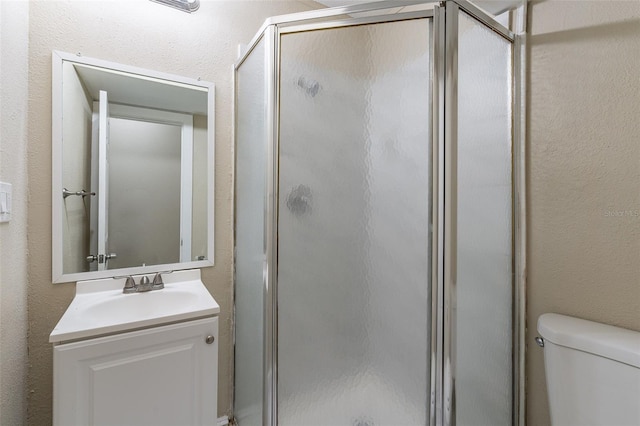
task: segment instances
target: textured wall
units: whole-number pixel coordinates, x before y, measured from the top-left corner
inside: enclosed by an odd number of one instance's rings
[[[527,414],[529,426],[549,425],[542,351],[534,343],[537,318],[544,312],[555,312],[640,330],[640,116],[640,80],[637,75],[640,64],[640,1],[537,1],[530,4],[530,21],[528,143],[528,291]]]
[[[29,99],[29,173],[30,201],[28,218],[30,263],[29,268],[29,333],[30,367],[28,384],[30,393],[28,424],[43,425],[51,423],[52,373],[52,348],[48,341],[49,334],[73,298],[75,287],[73,283],[52,285],[51,280],[51,49],[80,53],[84,55],[191,77],[200,77],[216,84],[216,133],[215,234],[216,238],[215,267],[203,269],[203,281],[221,306],[220,347],[219,416],[230,412],[233,374],[231,337],[232,277],[232,176],[233,154],[232,125],[232,65],[236,60],[237,45],[249,41],[266,17],[313,8],[315,3],[287,1],[203,1],[199,10],[191,15],[144,0],[81,2],[31,2]]]
[[[27,181],[27,109],[28,23],[28,2],[0,1],[0,180],[13,184],[13,217],[10,223],[0,223],[0,424],[4,426],[20,425],[24,423],[26,412],[27,339]]]

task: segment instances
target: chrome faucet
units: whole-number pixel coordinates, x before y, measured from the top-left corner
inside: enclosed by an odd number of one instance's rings
[[[123,293],[126,294],[142,292],[147,292],[147,291],[163,289],[164,285],[162,277],[162,272],[157,272],[151,282],[148,277],[143,275],[140,280],[137,284],[132,276],[122,277],[114,277],[117,278],[126,278],[125,284],[123,289]]]

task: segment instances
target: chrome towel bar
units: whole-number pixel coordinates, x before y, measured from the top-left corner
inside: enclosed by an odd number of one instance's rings
[[[67,188],[63,188],[63,198],[65,199],[69,196],[82,196],[83,198],[87,196],[94,196],[97,194],[94,192],[87,192],[87,191],[83,189],[80,191],[75,192],[71,191],[70,192]]]

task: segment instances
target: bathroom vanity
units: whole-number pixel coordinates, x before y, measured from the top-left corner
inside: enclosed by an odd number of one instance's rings
[[[175,271],[164,276],[165,289],[123,295],[124,279],[108,279],[78,282],[75,298],[50,336],[50,342],[54,343],[54,425],[204,425],[216,423],[217,411],[218,319],[219,307],[201,282],[199,270]]]
[[[199,268],[214,266],[214,84],[205,81],[58,51],[52,51],[52,283],[77,282],[75,297],[49,337],[53,347],[53,425],[213,425],[217,422],[218,316],[220,309],[201,281]]]

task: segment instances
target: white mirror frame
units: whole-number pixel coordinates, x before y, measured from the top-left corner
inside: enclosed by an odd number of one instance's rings
[[[52,57],[52,283],[60,283],[127,275],[145,274],[157,272],[209,267],[214,265],[214,211],[215,117],[214,103],[215,95],[215,87],[213,83],[112,62],[53,50]],[[62,195],[63,187],[62,176],[63,178],[62,89],[63,64],[65,61],[98,67],[149,78],[164,80],[178,85],[184,84],[207,89],[207,252],[207,259],[203,260],[169,264],[164,264],[96,271],[69,273],[63,273],[63,222],[64,200]]]

